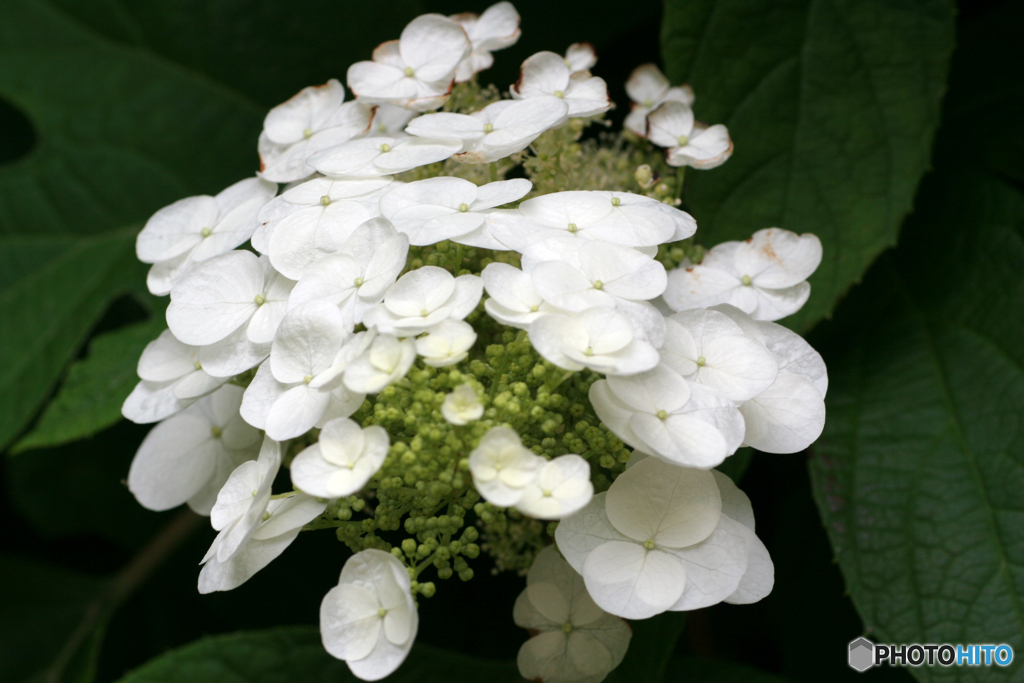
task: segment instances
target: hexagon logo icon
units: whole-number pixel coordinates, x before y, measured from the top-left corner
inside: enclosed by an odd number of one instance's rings
[[[859,672],[863,672],[872,667],[874,663],[874,644],[865,638],[861,637],[849,642],[848,660],[849,666]]]

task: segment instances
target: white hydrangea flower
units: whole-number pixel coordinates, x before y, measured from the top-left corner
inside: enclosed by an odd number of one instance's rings
[[[162,511],[187,503],[196,513],[208,515],[218,492],[232,471],[240,464],[257,456],[261,439],[258,431],[246,423],[239,414],[244,389],[229,384],[201,399],[183,411],[155,426],[147,435],[138,449],[129,471],[127,485],[140,504],[148,509]]]
[[[201,397],[209,394],[228,381],[229,377],[214,377],[204,370],[199,359],[199,347],[184,344],[176,339],[169,330],[165,330],[158,338],[147,345],[138,361],[137,372],[141,380],[126,399],[122,407],[122,413],[127,419],[140,424],[156,422],[165,419],[189,406]]]
[[[779,368],[778,375],[770,387],[743,403],[740,408],[746,424],[745,443],[765,452],[780,453],[793,453],[805,449],[819,437],[824,427],[826,409],[824,399],[828,381],[826,367],[821,357],[802,337],[782,326],[771,322],[760,322],[758,326],[764,336],[766,346],[774,356]]]
[[[567,49],[564,59],[566,64],[572,73],[587,71],[597,64],[597,56],[596,51],[590,43],[585,42],[571,44]]]
[[[323,426],[317,443],[310,446],[295,456],[290,466],[291,479],[295,487],[304,493],[326,499],[337,499],[358,493],[379,470],[385,461],[390,443],[387,431],[382,427],[375,425],[363,428],[349,418],[338,418],[329,421]]]
[[[689,309],[673,315],[666,322],[668,329],[664,345],[660,350],[663,362],[687,379],[714,388],[733,401],[742,402],[755,397],[772,385],[778,373],[778,366],[772,353],[761,343],[745,335],[742,328],[728,316],[718,311],[703,309]]]
[[[700,265],[676,268],[669,275],[669,281],[663,299],[672,309],[678,311],[691,308],[702,308],[724,303],[732,305],[758,320],[774,321],[792,314],[801,308],[810,295],[810,284],[805,281],[816,269],[822,259],[822,247],[819,239],[813,234],[799,235],[776,227],[757,231],[749,240],[721,243],[710,250]]]
[[[416,357],[415,342],[411,339],[400,339],[390,334],[379,334],[374,339],[369,348],[351,362],[344,374],[344,384],[351,391],[357,391],[362,394],[379,392],[390,384],[404,377],[411,367]]]
[[[519,214],[508,213],[502,222],[493,224],[490,231],[498,240],[519,252],[527,252],[532,245],[555,236],[566,236],[584,239],[599,240],[630,247],[654,247],[671,239],[677,231],[677,218],[645,202],[624,202],[622,198],[630,193],[610,193],[590,191],[565,191],[534,197],[519,204]]]
[[[586,460],[575,454],[565,454],[557,457],[543,464],[537,472],[536,478],[524,487],[522,496],[515,505],[516,510],[536,519],[553,520],[562,519],[576,513],[588,504],[593,496],[594,490],[590,478],[590,466]]]
[[[410,170],[417,167],[445,160],[462,150],[462,142],[457,140],[410,137],[399,138],[382,136],[356,139],[319,152],[309,158],[309,164],[324,175],[334,177],[386,176]]]
[[[269,361],[261,365],[245,394],[240,412],[249,424],[265,430],[270,437],[280,441],[294,438],[336,417],[347,417],[358,409],[365,397],[349,390],[339,380],[336,365],[347,349],[360,343],[336,306],[324,301],[314,301],[294,309],[284,319],[274,340]]]
[[[647,138],[656,145],[667,148],[666,159],[670,166],[689,166],[699,169],[710,169],[721,165],[732,155],[733,145],[725,125],[719,124],[708,127],[696,122],[692,111],[688,105],[680,101],[666,101],[647,115]]]
[[[630,113],[625,118],[624,127],[641,137],[647,137],[647,115],[665,101],[679,101],[691,108],[694,102],[694,92],[688,85],[671,87],[669,81],[655,64],[644,64],[634,69],[625,85],[626,91],[632,101]]]
[[[546,463],[544,459],[523,446],[518,434],[512,429],[505,427],[496,427],[489,430],[481,439],[477,447],[470,453],[469,466],[475,488],[487,502],[504,507],[515,505],[523,498],[527,486],[535,480],[539,471]]]
[[[336,253],[326,256],[310,266],[292,291],[287,304],[288,311],[310,301],[325,300],[335,304],[357,323],[362,321],[365,311],[381,302],[386,291],[391,287],[406,264],[409,245],[408,236],[397,232],[392,224],[384,218],[374,218],[359,226]]]
[[[550,129],[559,127],[567,121],[569,109],[564,100],[553,96],[538,96],[525,100],[501,100],[471,114],[445,113],[428,114],[414,119],[405,130],[411,135],[428,138],[457,139],[463,143],[463,149],[453,157],[457,160],[466,163],[488,163],[507,157],[526,148],[543,133]]]
[[[461,320],[448,319],[436,326],[427,334],[415,340],[416,353],[423,358],[425,364],[434,367],[444,367],[457,364],[466,358],[469,350],[476,341],[477,335],[472,326]]]
[[[295,282],[278,273],[272,266],[268,256],[257,256],[250,251],[236,250],[208,260],[192,268],[171,290],[171,300],[166,313],[169,328],[176,338],[191,345],[207,345],[222,341],[238,330],[243,328],[246,339],[253,344],[266,344],[272,341],[285,312],[288,297]]]
[[[665,611],[691,610],[715,604],[735,594],[749,566],[749,528],[723,514],[722,496],[713,473],[669,464],[655,458],[645,458],[620,474],[606,493],[595,495],[590,504],[574,516],[562,520],[556,532],[556,543],[570,565],[582,575],[589,594],[600,608],[624,618],[643,619]]]
[[[510,89],[510,93],[514,99],[526,99],[542,96],[554,96],[564,100],[568,106],[568,117],[590,117],[609,110],[612,104],[608,95],[605,81],[599,77],[592,76],[587,70],[574,70],[569,59],[552,52],[538,52],[522,63],[520,78]]]
[[[350,557],[343,567],[338,584],[325,595],[320,607],[320,627],[323,645],[332,656],[345,661],[354,675],[363,680],[377,681],[393,673],[402,663],[410,651],[418,629],[418,614],[412,594],[409,575],[404,565],[391,554],[375,549],[366,549]]]
[[[337,79],[331,79],[324,85],[307,87],[285,102],[271,109],[265,118],[258,145],[261,165],[260,175],[267,180],[279,183],[293,182],[310,176],[314,171],[307,163],[307,159],[316,152],[340,144],[366,132],[374,115],[373,109],[357,102],[344,103],[345,89]]]
[[[582,577],[568,565],[553,546],[548,546],[537,555],[527,575],[527,587],[517,598],[513,612],[515,623],[535,634],[520,649],[517,661],[520,673],[526,680],[538,680],[544,683],[600,683],[608,673],[620,664],[631,640],[632,630],[624,620],[603,611],[588,594]]]
[[[380,209],[383,216],[392,222],[398,231],[407,235],[410,244],[418,246],[428,245],[449,239],[458,239],[482,228],[486,220],[486,211],[522,198],[532,189],[532,183],[525,179],[513,179],[488,183],[479,187],[467,180],[451,177],[436,177],[401,185],[380,198]]]
[[[285,195],[268,204],[261,216],[274,216],[253,237],[278,271],[293,280],[301,279],[309,267],[325,256],[338,252],[359,226],[379,216],[378,200],[390,183],[389,178],[335,180],[319,177],[288,190],[293,195],[279,204]],[[349,193],[359,193],[347,198]]]
[[[534,320],[529,327],[530,341],[539,354],[558,367],[572,371],[587,368],[610,375],[633,375],[650,370],[659,364],[659,352],[650,344],[637,338],[628,317],[611,308],[593,307],[573,314],[551,313]]]
[[[610,376],[593,384],[588,395],[599,418],[614,434],[631,446],[642,449],[669,462],[687,467],[710,468],[719,464],[740,446],[744,438],[744,420],[734,402],[710,387],[688,382],[666,365],[662,364],[647,372],[627,377]]]
[[[458,65],[470,52],[472,47],[465,31],[457,22],[438,14],[425,14],[411,21],[403,30],[400,39],[382,43],[373,51],[373,61],[358,62],[349,67],[347,77],[349,87],[360,101],[368,103],[391,103],[416,111],[428,111],[441,107],[449,95]]]
[[[469,275],[454,277],[446,270],[433,266],[425,266],[408,272],[398,279],[387,292],[381,304],[365,313],[364,322],[367,327],[376,326],[379,331],[400,336],[414,336],[427,331],[447,319],[463,320],[476,306],[482,296],[483,282],[479,276]]]
[[[232,250],[250,238],[258,226],[257,213],[276,194],[277,185],[259,178],[248,178],[232,185],[213,197],[202,195],[182,199],[160,210],[148,220],[136,241],[136,252],[140,262],[153,264],[147,277],[147,285],[151,293],[158,295],[168,294],[173,286],[192,265]]]
[[[494,262],[486,265],[481,274],[485,288],[489,297],[484,303],[485,309],[489,315],[500,323],[521,329],[527,329],[534,320],[548,313],[559,312],[556,308],[543,300],[534,286],[530,275],[506,263]]]
[[[449,17],[463,28],[472,46],[470,53],[459,62],[456,70],[455,79],[457,83],[469,81],[476,74],[491,67],[493,63],[491,52],[509,47],[515,44],[520,36],[520,17],[511,2],[500,2],[491,6],[480,15],[472,13],[461,13]]]
[[[471,386],[463,384],[458,387],[447,395],[441,406],[441,413],[445,420],[451,424],[458,426],[463,426],[481,418],[484,413],[484,408],[475,390]]]
[[[345,214],[351,210],[359,214],[366,212],[368,218],[379,214],[378,205],[380,198],[394,181],[390,176],[367,178],[347,178],[337,179],[318,177],[290,187],[263,207],[257,217],[261,224],[251,238],[252,247],[261,253],[276,256],[272,247],[273,234],[278,224],[283,224],[285,230],[294,225],[301,230],[311,222],[346,218]]]
[[[530,273],[535,289],[544,300],[558,308],[569,311],[579,311],[596,306],[614,307],[617,299],[636,300],[651,300],[661,295],[667,285],[667,276],[663,264],[635,250],[600,240],[590,240],[580,245],[574,253],[567,250],[561,254],[559,260],[548,260],[535,265]]]
[[[300,493],[288,497],[270,500],[271,487],[280,465],[280,443],[265,437],[258,460],[245,462],[233,471],[219,493],[210,514],[211,524],[219,533],[202,561],[204,565],[198,581],[199,593],[230,590],[241,585],[277,557],[295,540],[302,527],[323,513],[326,503]]]

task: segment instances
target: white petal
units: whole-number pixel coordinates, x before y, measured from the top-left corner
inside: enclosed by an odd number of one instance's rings
[[[817,269],[822,257],[822,246],[820,240],[813,234],[798,235],[792,232],[776,228],[768,228],[756,232],[736,251],[735,266],[739,272],[749,274],[760,288],[781,289],[794,286],[805,280]]]
[[[267,416],[274,403],[282,394],[288,390],[289,386],[281,383],[274,379],[269,363],[265,363],[259,367],[251,383],[245,390],[240,412],[247,423],[259,429],[265,429]]]
[[[821,435],[825,420],[825,404],[821,394],[809,379],[783,370],[769,389],[739,407],[746,424],[745,443],[765,452],[778,453],[793,453],[805,449]]]
[[[590,502],[577,513],[561,521],[556,529],[555,537],[558,548],[570,566],[577,572],[581,573],[586,559],[595,548],[609,541],[633,542],[628,537],[618,532],[608,519],[605,508],[606,491],[593,496]]]
[[[400,40],[400,54],[405,63],[414,69],[416,79],[423,81],[437,81],[453,77],[456,66],[469,53],[471,46],[463,29],[454,21],[438,14],[426,14],[418,17],[408,24],[403,31]]]
[[[540,52],[533,55],[523,62],[519,79],[510,89],[513,97],[522,98],[536,97],[543,95],[552,95],[557,91],[563,92],[567,89],[569,82],[570,70],[563,58],[555,53],[551,52]]]
[[[633,542],[609,541],[599,546],[590,553],[583,567],[583,574],[588,591],[598,606],[610,613],[628,619],[644,619],[668,610],[679,600],[687,583],[687,576],[682,564],[675,556],[660,550],[646,550],[643,546]]]
[[[148,509],[160,511],[176,507],[195,495],[214,474],[219,451],[223,448],[211,433],[211,424],[197,414],[182,414],[167,420],[151,430],[142,443],[132,463],[128,477],[128,488],[142,505]]]
[[[754,515],[749,499],[743,491],[738,488],[731,478],[717,470],[711,471],[719,488],[722,502],[722,513],[745,526],[753,532],[755,529]]]
[[[264,520],[258,525],[253,534],[253,540],[268,540],[297,530],[301,531],[302,527],[311,522],[322,514],[326,508],[326,501],[319,501],[311,496],[302,493],[298,493],[289,497],[270,501],[268,505]]]
[[[206,563],[200,573],[199,582],[199,592],[205,594],[210,592],[231,590],[241,585],[281,554],[298,536],[300,529],[295,529],[290,532],[265,540],[250,540],[224,563],[216,557]]]
[[[692,308],[705,308],[718,304],[730,304],[748,313],[754,312],[757,305],[757,298],[749,287],[744,287],[739,279],[726,271],[702,265],[679,267],[668,273],[668,281],[663,297],[665,301],[673,310],[680,311]]]
[[[606,509],[610,521],[620,532],[641,543],[651,539],[660,547],[678,548],[695,544],[707,538],[717,526],[721,512],[721,497],[715,480],[710,472],[668,464],[656,458],[647,458],[620,475],[609,489],[606,501]]]
[[[798,311],[809,298],[811,287],[809,283],[803,282],[795,286],[783,289],[769,289],[754,287],[748,288],[756,291],[757,299],[756,307],[750,313],[754,319],[772,321],[781,319]]]
[[[647,136],[650,141],[661,147],[673,148],[678,146],[680,136],[690,136],[693,131],[694,119],[692,111],[689,106],[680,102],[670,101],[659,106],[647,116]]]
[[[246,323],[256,310],[255,297],[263,292],[264,276],[258,257],[248,251],[233,251],[195,266],[174,286],[167,312],[168,325],[176,338],[188,344],[201,345],[218,342]]]
[[[240,374],[262,363],[269,356],[271,349],[271,343],[255,344],[249,340],[246,327],[241,327],[220,341],[201,347],[199,355],[199,359],[203,367],[211,374],[221,377],[228,377]]]
[[[748,562],[747,569],[743,576],[737,589],[724,600],[733,604],[750,604],[758,601],[770,594],[774,584],[774,566],[770,556],[764,545],[752,530],[748,529],[746,534],[747,538]]]
[[[343,660],[364,658],[371,653],[380,638],[383,622],[378,613],[380,605],[375,592],[371,589],[360,584],[343,583],[331,589],[325,596],[321,604],[320,617],[320,628],[324,647],[332,656]]]
[[[305,382],[330,366],[342,345],[350,333],[343,317],[337,307],[324,300],[316,300],[297,307],[287,314],[281,324],[273,344],[270,363],[275,378],[280,382],[289,383]]]
[[[420,137],[446,139],[454,139],[466,141],[474,141],[484,136],[484,123],[478,119],[468,115],[444,112],[423,115],[412,120],[405,129],[408,134]]]
[[[778,361],[779,370],[801,375],[811,380],[824,398],[828,385],[827,369],[821,356],[799,335],[785,327],[771,322],[763,321],[756,324],[763,334],[764,343]]]
[[[681,561],[686,573],[687,581],[686,588],[679,600],[670,608],[674,611],[692,610],[717,604],[736,591],[748,566],[747,536],[752,533],[747,528],[723,515],[713,533],[705,540],[698,544],[677,550],[668,551]]]
[[[301,435],[313,428],[322,417],[330,400],[330,393],[311,388],[303,382],[291,388],[275,400],[266,417],[266,431],[269,437],[278,440],[287,440]]]
[[[213,197],[203,195],[182,199],[158,211],[148,220],[136,241],[136,252],[139,260],[145,263],[154,263],[168,260],[190,252],[203,238],[201,231],[205,228],[213,228],[219,215],[219,206]]]
[[[700,131],[695,127],[686,145],[669,150],[666,159],[670,166],[689,166],[699,169],[712,169],[722,164],[731,156],[734,146],[724,125],[718,124]]]

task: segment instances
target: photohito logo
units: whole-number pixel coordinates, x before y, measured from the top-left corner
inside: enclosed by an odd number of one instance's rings
[[[861,637],[849,642],[848,661],[850,667],[860,672],[884,664],[891,666],[919,666],[923,665],[960,666],[1008,666],[1013,660],[1014,653],[1011,646],[1004,644],[995,645],[987,644],[960,645],[944,644],[908,644],[904,645],[876,644],[865,638]]]

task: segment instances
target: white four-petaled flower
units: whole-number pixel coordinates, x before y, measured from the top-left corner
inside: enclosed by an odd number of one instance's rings
[[[382,43],[374,50],[372,61],[357,62],[349,68],[347,76],[349,87],[360,101],[368,103],[391,103],[416,111],[428,111],[440,107],[449,95],[458,65],[470,52],[472,46],[464,30],[457,22],[438,14],[426,14],[416,18],[405,27],[399,39]]]
[[[388,676],[400,666],[410,651],[418,629],[418,614],[412,594],[409,575],[404,565],[391,554],[375,549],[366,549],[352,556],[345,562],[338,584],[325,595],[320,607],[320,626],[323,645],[332,656],[345,661],[353,673],[362,680],[375,681]]]
[[[517,661],[520,673],[525,679],[542,681],[546,683],[600,683],[609,672],[620,664],[627,650],[632,634],[631,628],[623,619],[609,614],[596,605],[588,594],[582,577],[568,565],[553,546],[548,546],[536,556],[527,575],[527,587],[516,600],[513,614],[515,623],[534,634],[520,649]]]

